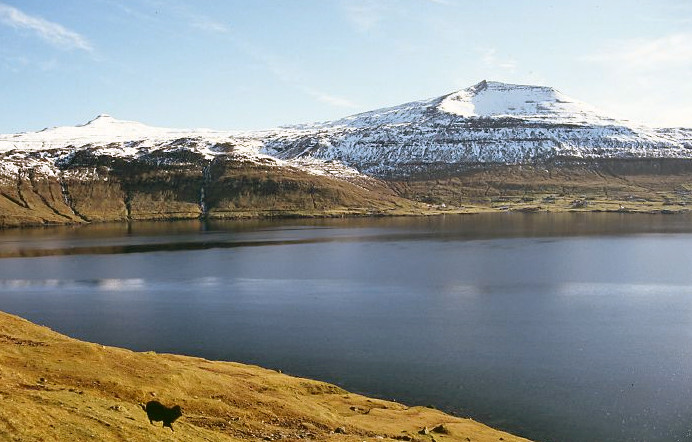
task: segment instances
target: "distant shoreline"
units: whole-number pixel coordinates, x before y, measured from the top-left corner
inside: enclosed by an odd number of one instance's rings
[[[239,212],[232,215],[227,213],[223,216],[195,217],[169,217],[122,220],[113,220],[79,221],[59,223],[55,222],[46,223],[34,222],[14,222],[10,219],[0,220],[0,230],[45,228],[63,226],[79,226],[99,224],[126,224],[143,222],[210,221],[263,220],[353,218],[408,217],[421,217],[451,215],[469,215],[495,213],[524,213],[528,214],[567,213],[609,213],[663,215],[678,215],[691,213],[692,209],[685,206],[663,207],[650,204],[634,203],[630,202],[625,206],[618,202],[597,203],[592,205],[586,204],[581,207],[576,207],[574,202],[570,205],[538,205],[525,203],[515,204],[508,203],[498,207],[480,205],[456,207],[451,206],[445,207],[434,205],[428,209],[406,211],[402,210],[392,210],[379,212],[358,210],[336,210],[312,212],[304,211],[273,211]]]

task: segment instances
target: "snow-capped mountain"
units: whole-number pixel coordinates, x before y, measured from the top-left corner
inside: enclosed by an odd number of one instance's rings
[[[692,193],[688,189],[688,178],[692,173],[692,129],[678,128],[653,129],[610,118],[589,106],[548,87],[515,85],[484,81],[466,89],[439,97],[358,114],[334,121],[277,128],[261,131],[226,131],[161,128],[101,115],[85,124],[72,127],[55,127],[36,132],[0,135],[0,227],[85,222],[166,219],[220,219],[246,217],[418,214],[445,208],[481,207],[485,210],[506,210],[512,203],[517,210],[542,210],[533,201],[552,206],[544,210],[585,210],[585,195],[598,203],[593,210],[621,210],[634,201],[642,201],[639,211],[686,211],[692,204]]]
[[[281,158],[309,157],[343,162],[369,174],[384,176],[400,176],[412,172],[482,164],[514,164],[561,158],[581,159],[644,158],[692,158],[691,129],[652,129],[607,117],[588,105],[568,97],[553,88],[483,81],[466,89],[436,98],[368,112],[326,123],[298,126],[271,133],[264,141],[264,151]]]
[[[186,151],[198,154],[208,160],[220,155],[235,155],[249,160],[301,168],[312,173],[354,176],[359,172],[380,177],[406,176],[411,173],[447,169],[460,170],[486,164],[518,164],[563,159],[692,158],[692,129],[653,129],[610,118],[588,105],[573,99],[550,87],[519,85],[482,81],[474,86],[439,97],[363,113],[330,122],[300,125],[255,132],[228,132],[203,129],[185,130],[150,127],[141,123],[119,120],[103,114],[84,125],[46,129],[40,132],[0,135],[0,171],[13,172],[30,163],[49,172],[78,152],[87,151],[91,155],[127,159],[146,158],[155,154],[159,161],[166,153]]]
[[[357,171],[339,164],[306,158],[284,160],[262,153],[263,137],[260,132],[218,131],[207,129],[174,129],[148,126],[139,122],[120,120],[106,114],[102,114],[82,125],[66,127],[47,128],[40,131],[6,135],[0,135],[0,172],[15,172],[27,166],[37,169],[48,175],[55,175],[61,164],[66,164],[76,153],[86,153],[93,157],[106,157],[127,160],[148,160],[155,158],[156,162],[166,161],[166,156],[182,152],[196,154],[208,161],[220,155],[231,155],[235,158],[276,166],[293,166],[313,174],[345,176],[360,175]]]

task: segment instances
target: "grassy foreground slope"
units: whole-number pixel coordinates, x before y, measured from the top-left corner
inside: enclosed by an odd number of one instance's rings
[[[411,407],[349,393],[333,385],[289,376],[259,367],[168,354],[142,353],[75,340],[15,316],[0,312],[0,440],[45,441],[91,440],[106,441],[217,441],[278,440],[361,441],[365,440],[466,441],[515,441],[526,440],[493,429],[471,420],[453,417],[429,408]],[[174,432],[158,423],[151,425],[138,404],[154,399],[168,405],[179,404],[183,410],[183,416],[173,424]],[[424,434],[419,433],[424,426],[431,430]]]

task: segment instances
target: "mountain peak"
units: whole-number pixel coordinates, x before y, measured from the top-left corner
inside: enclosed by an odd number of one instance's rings
[[[488,81],[484,79],[478,83],[468,88],[468,90],[475,92],[479,92],[486,89],[488,86]]]
[[[98,115],[94,118],[90,120],[86,123],[81,126],[97,125],[106,124],[115,122],[119,121],[110,115],[105,113],[103,113]]]
[[[603,121],[612,122],[612,119],[601,116],[596,110],[587,104],[571,98],[551,87],[545,86],[513,84],[486,80],[482,81],[465,89],[455,92],[443,97],[438,107],[441,111],[465,117],[495,117],[508,116],[531,120],[548,120],[553,122],[598,124]]]
[[[478,83],[463,90],[467,92],[477,94],[485,91],[497,93],[510,93],[513,91],[532,91],[535,93],[561,94],[558,90],[548,86],[519,84],[488,80],[484,79]],[[461,90],[456,93],[462,92]]]
[[[128,133],[133,134],[138,133],[142,133],[143,135],[152,130],[157,130],[160,128],[154,128],[136,121],[120,120],[108,114],[102,113],[85,123],[71,128],[64,128],[67,130],[75,129],[80,131],[80,133],[101,133],[108,134],[116,131],[119,133]],[[56,128],[60,130],[62,128]]]

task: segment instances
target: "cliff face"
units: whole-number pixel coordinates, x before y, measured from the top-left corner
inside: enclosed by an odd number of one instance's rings
[[[39,165],[20,167],[11,175],[7,173],[0,175],[0,227],[45,224],[137,220],[252,217],[263,216],[301,216],[381,213],[416,207],[416,203],[405,200],[376,180],[362,180],[359,184],[308,173],[294,167],[278,167],[270,162],[265,164],[230,155],[224,155],[208,159],[201,155],[187,152],[179,155],[125,159],[81,152],[60,163],[56,172]]]
[[[286,216],[319,216],[413,214],[499,210],[532,210],[555,211],[576,210],[666,212],[687,211],[692,205],[692,162],[680,160],[645,160],[586,162],[561,162],[557,164],[481,167],[461,173],[441,172],[385,182],[373,180],[356,183],[307,173],[300,169],[267,165],[232,157],[202,158],[158,165],[143,161],[121,162],[113,158],[95,157],[87,160],[82,156],[81,161],[63,165],[58,174],[46,174],[39,168],[22,169],[14,176],[0,176],[0,227],[110,221],[192,219],[211,219]]]

